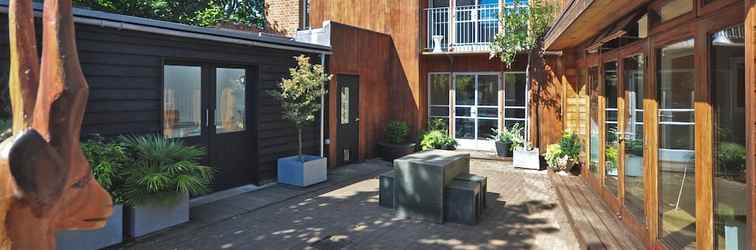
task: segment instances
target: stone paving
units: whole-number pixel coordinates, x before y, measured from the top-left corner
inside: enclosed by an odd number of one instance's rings
[[[545,171],[514,170],[509,162],[477,160],[471,161],[471,173],[488,176],[488,197],[489,206],[478,225],[471,226],[448,223],[440,224],[414,219],[396,219],[394,211],[378,206],[378,181],[375,176],[391,169],[389,163],[375,160],[340,168],[329,174],[329,182],[305,189],[280,185],[276,185],[257,191],[192,208],[192,222],[119,246],[114,249],[578,249],[578,244]]]

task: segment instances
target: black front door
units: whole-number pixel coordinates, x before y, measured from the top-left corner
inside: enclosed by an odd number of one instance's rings
[[[251,86],[248,67],[234,66],[188,64],[165,64],[164,69],[164,91],[163,95],[164,125],[163,133],[165,137],[180,139],[189,145],[205,147],[207,155],[200,163],[214,168],[215,174],[213,190],[221,190],[253,183],[255,179],[254,149],[254,139],[252,113],[248,108],[252,107],[252,97],[247,91]]]
[[[358,160],[359,134],[359,80],[358,76],[346,75],[337,75],[337,81],[338,85],[337,96],[337,161],[338,165],[348,164]]]

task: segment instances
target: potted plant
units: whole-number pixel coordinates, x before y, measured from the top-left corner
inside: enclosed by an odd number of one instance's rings
[[[106,224],[102,229],[88,231],[68,230],[56,233],[56,245],[58,249],[65,250],[90,250],[100,249],[123,242],[123,197],[120,191],[122,184],[122,171],[124,166],[129,160],[126,148],[122,143],[116,142],[107,142],[101,136],[96,136],[80,145],[90,164],[93,176],[104,189],[108,191],[113,199],[113,211]]]
[[[129,152],[130,162],[124,169],[124,179],[122,195],[127,206],[126,213],[126,225],[127,235],[137,237],[189,221],[189,196],[209,193],[214,171],[209,167],[199,165],[199,160],[207,154],[204,148],[184,145],[180,140],[167,139],[159,135],[148,135],[137,137],[121,137]]]
[[[421,135],[420,142],[421,150],[425,151],[426,150],[438,149],[445,150],[455,150],[458,144],[456,140],[449,135],[447,131],[441,130],[431,130],[426,132]]]
[[[378,144],[383,159],[390,161],[415,152],[416,144],[407,141],[409,130],[409,126],[407,123],[399,121],[390,121],[384,131],[384,141],[379,143]]]
[[[495,141],[495,145],[498,156],[503,157],[512,157],[514,148],[523,147],[523,141],[522,134],[523,128],[520,127],[520,124],[516,123],[510,128],[504,128],[500,130],[496,129],[492,129],[493,135],[492,139]]]
[[[559,144],[552,144],[548,146],[547,151],[544,156],[549,167],[551,169],[556,172],[560,171],[569,172],[577,164],[581,150],[581,146],[577,135],[570,131],[566,131],[561,138]]]
[[[298,155],[278,159],[277,163],[278,177],[278,182],[303,187],[326,181],[327,177],[327,160],[323,157],[303,154],[302,132],[304,127],[310,125],[314,122],[321,107],[320,98],[327,92],[322,86],[333,77],[326,73],[323,65],[311,65],[309,57],[302,55],[295,58],[298,65],[290,69],[288,79],[283,79],[280,85],[280,89],[267,92],[281,102],[283,118],[294,123],[298,134]]]
[[[536,170],[540,170],[541,165],[540,164],[540,156],[539,149],[534,147],[529,143],[525,143],[524,146],[518,147],[514,149],[513,154],[513,166],[519,168],[531,169]]]

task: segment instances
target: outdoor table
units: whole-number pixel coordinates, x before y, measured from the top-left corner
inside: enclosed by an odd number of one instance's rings
[[[444,212],[445,187],[453,181],[455,177],[461,174],[469,174],[470,154],[451,151],[437,150],[431,150],[417,153],[394,160],[395,188],[395,204],[399,217],[420,217],[440,223],[444,222]]]

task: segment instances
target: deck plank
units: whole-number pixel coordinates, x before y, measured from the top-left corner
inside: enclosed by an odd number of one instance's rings
[[[581,248],[586,249],[604,249],[606,248],[598,237],[598,233],[593,228],[581,209],[580,209],[574,196],[569,187],[562,178],[556,175],[551,175],[556,191],[556,192],[561,204],[565,209],[568,220],[573,227],[573,231],[575,232],[576,236],[580,242]]]

